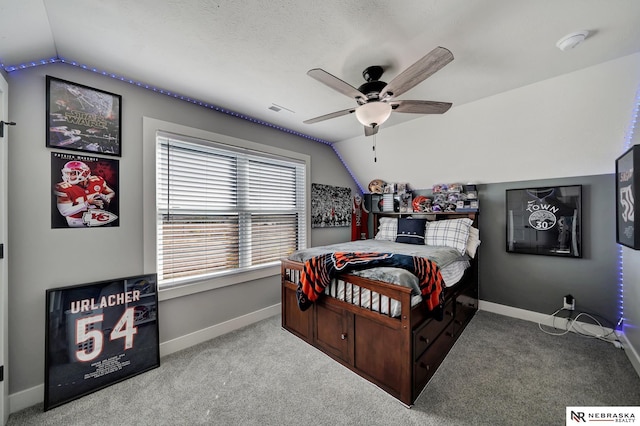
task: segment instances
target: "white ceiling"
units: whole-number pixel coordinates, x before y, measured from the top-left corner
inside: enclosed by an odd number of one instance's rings
[[[386,71],[381,80],[388,81],[437,46],[447,47],[456,58],[449,65],[398,98],[452,102],[456,106],[640,51],[640,0],[360,0],[305,0],[0,0],[0,60],[5,68],[52,57],[67,59],[216,105],[332,142],[364,134],[354,114],[314,124],[302,124],[304,120],[357,105],[354,101],[305,75],[310,68],[321,68],[356,87],[363,83],[362,70],[371,65],[383,65]],[[562,52],[554,45],[562,36],[582,29],[591,32],[585,42],[573,50]],[[396,113],[379,130],[421,116]],[[279,113],[268,109],[274,104],[284,107]]]

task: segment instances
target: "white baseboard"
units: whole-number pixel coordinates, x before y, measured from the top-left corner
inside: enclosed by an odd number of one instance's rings
[[[549,316],[536,312],[499,304],[482,300],[478,300],[478,309],[484,311],[495,313],[532,322],[539,322]]]
[[[160,344],[160,356],[162,357],[179,351],[222,335],[243,327],[273,316],[281,312],[281,303],[268,307],[233,319],[168,341]]]
[[[626,354],[637,373],[640,377],[640,356],[637,350],[633,346],[624,333],[617,333],[622,343],[622,347],[624,348]]]
[[[160,344],[160,356],[162,357],[206,341],[278,314],[281,312],[281,303],[271,306],[198,331]],[[9,414],[13,413],[38,404],[44,402],[44,383],[9,395]]]
[[[9,412],[10,414],[43,402],[44,400],[44,383],[9,395]]]
[[[554,326],[562,330],[564,330],[568,320],[558,319],[553,319],[550,315],[521,309],[486,301],[479,300],[478,308],[481,310],[541,324],[550,327]],[[639,376],[640,376],[640,357],[637,351],[629,341],[624,333],[619,332],[612,333],[613,329],[607,328],[603,329],[597,326],[578,321],[577,323],[582,329],[595,335],[601,334],[610,335],[607,339],[612,343],[617,340],[619,340],[628,358]]]

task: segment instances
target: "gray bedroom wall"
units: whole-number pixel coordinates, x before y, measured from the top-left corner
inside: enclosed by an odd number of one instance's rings
[[[623,297],[624,320],[623,329],[630,346],[629,350],[634,351],[636,355],[634,366],[640,375],[640,304],[637,302],[640,301],[640,250],[635,250],[625,246],[620,246],[623,265],[623,280],[624,284]],[[640,129],[637,124],[640,117],[640,84],[636,96],[636,101],[635,116],[633,117],[634,129],[629,125],[629,146],[636,145],[640,145]],[[626,149],[622,149],[619,154],[622,155]],[[631,358],[633,363],[634,358]]]
[[[357,190],[355,183],[331,147],[149,91],[136,86],[63,64],[54,64],[13,72],[7,78],[10,87],[9,118],[18,124],[11,129],[9,137],[9,230],[7,250],[9,261],[9,362],[10,394],[14,395],[42,385],[44,378],[45,289],[115,278],[143,273],[143,214],[142,123],[145,116],[311,155],[311,182],[347,187]],[[46,74],[122,95],[123,154],[120,159],[120,227],[104,229],[51,229],[50,208],[51,186],[51,150],[45,147],[45,78]],[[160,340],[166,342],[280,303],[279,275],[268,278],[163,301],[159,304]],[[350,240],[350,228],[312,230],[311,245]]]
[[[480,290],[481,300],[536,312],[550,314],[562,307],[563,295],[570,294],[576,298],[576,311],[600,315],[615,324],[619,317],[618,304],[618,251],[615,239],[615,187],[614,174],[487,184],[479,186],[481,243],[479,256]],[[556,186],[562,185],[582,185],[582,258],[572,258],[513,253],[506,252],[506,231],[505,190],[510,189]]]

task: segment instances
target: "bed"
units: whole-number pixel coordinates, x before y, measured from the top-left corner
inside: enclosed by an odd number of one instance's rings
[[[476,213],[439,213],[430,215],[425,225],[422,219],[396,216],[379,218],[378,230],[374,239],[317,247],[296,252],[281,262],[282,294],[282,327],[310,344],[407,405],[411,407],[477,310],[478,284],[477,250],[479,243]],[[300,298],[304,299],[301,282],[309,281],[308,270],[311,260],[335,258],[339,254],[368,253],[392,253],[395,257],[428,259],[429,264],[437,265],[437,278],[427,286],[421,286],[424,277],[411,269],[374,264],[372,268],[357,267],[349,271],[336,271],[314,301],[303,306]]]

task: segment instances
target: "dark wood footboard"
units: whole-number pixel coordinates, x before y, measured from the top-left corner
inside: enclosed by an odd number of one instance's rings
[[[387,392],[405,404],[411,406],[425,386],[477,309],[477,279],[467,277],[453,289],[447,290],[444,318],[440,321],[432,317],[423,303],[411,309],[411,289],[347,274],[338,277],[348,286],[358,286],[357,298],[351,290],[351,298],[322,297],[304,312],[297,307],[296,290],[304,264],[283,259],[282,264],[282,327],[289,331]],[[378,294],[377,303],[371,303],[366,307],[360,307],[360,297],[367,292]],[[394,317],[380,312],[390,312],[392,299],[401,303],[400,316]]]

